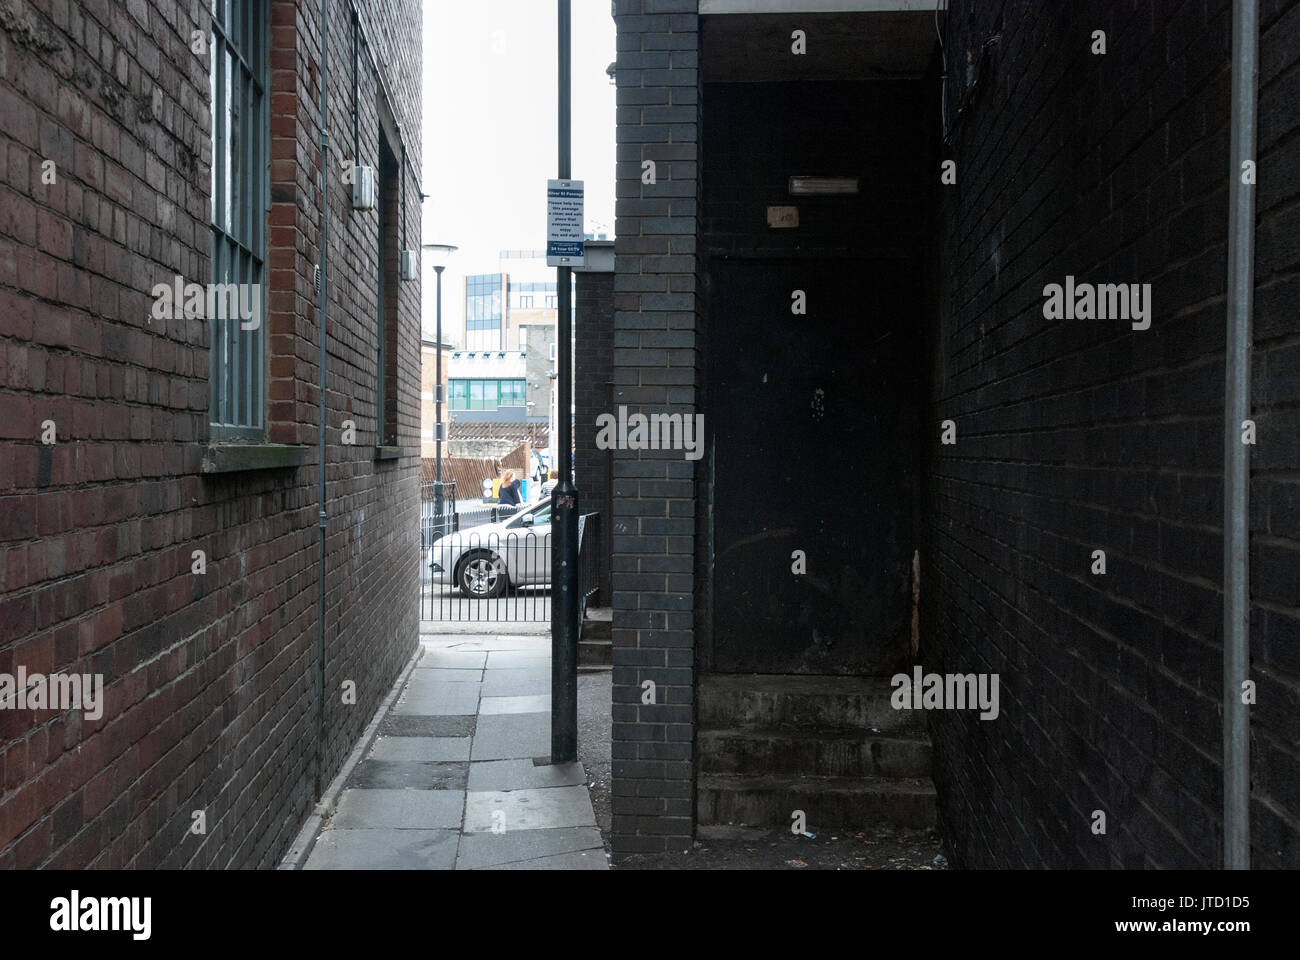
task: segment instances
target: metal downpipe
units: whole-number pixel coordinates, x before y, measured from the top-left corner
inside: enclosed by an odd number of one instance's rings
[[[319,311],[319,427],[318,434],[319,456],[318,474],[319,518],[319,553],[316,694],[317,708],[314,768],[315,794],[318,799],[323,793],[323,749],[325,642],[324,637],[326,554],[326,359],[329,213],[328,202],[329,164],[328,103],[328,0],[321,0],[320,137],[321,173],[321,236]]]
[[[1223,732],[1224,744],[1223,869],[1250,869],[1250,769],[1249,718],[1242,687],[1249,678],[1249,449],[1242,436],[1243,422],[1250,417],[1251,322],[1253,305],[1254,205],[1253,175],[1246,184],[1243,164],[1255,160],[1258,32],[1258,0],[1233,0],[1231,124],[1225,395],[1224,527],[1224,691]]]

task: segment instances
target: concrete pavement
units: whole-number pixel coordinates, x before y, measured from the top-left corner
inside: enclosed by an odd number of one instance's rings
[[[349,775],[307,858],[304,869],[609,869],[581,763],[550,765],[550,635],[467,635],[422,637],[421,657],[381,722],[373,743]]]

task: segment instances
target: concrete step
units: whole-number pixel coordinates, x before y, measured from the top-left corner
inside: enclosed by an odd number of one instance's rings
[[[931,774],[931,747],[929,739],[923,736],[884,736],[858,730],[835,731],[788,728],[700,729],[697,742],[701,772],[733,775],[754,772],[800,776],[929,778]]]
[[[766,729],[794,727],[807,731],[826,730],[861,730],[878,734],[910,734],[923,737],[925,728],[922,711],[896,710],[889,704],[893,690],[887,677],[857,677],[729,674],[702,677],[699,685],[697,715],[701,727],[724,728],[754,727]]]
[[[612,608],[606,608],[588,607],[581,625],[581,635],[582,639],[603,640],[612,640]]]
[[[579,656],[578,661],[580,666],[607,666],[612,664],[612,640],[587,639],[585,632],[579,643]]]
[[[930,828],[936,825],[935,789],[928,780],[910,779],[756,776],[701,774],[697,782],[698,821],[702,825],[741,825],[755,827],[790,826],[794,810],[804,810],[808,831],[815,832],[824,829],[858,829],[884,823],[907,828]]]

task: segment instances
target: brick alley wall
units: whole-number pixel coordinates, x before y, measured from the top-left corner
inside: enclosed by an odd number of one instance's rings
[[[921,582],[922,662],[928,672],[994,671],[1001,676],[1001,715],[990,722],[957,711],[931,713],[943,834],[963,867],[1216,867],[1221,863],[1222,533],[1223,402],[1229,118],[1230,2],[988,4],[954,0],[946,16],[947,120],[958,183],[943,188],[942,309],[931,345],[933,359],[928,527]],[[1252,665],[1259,701],[1251,708],[1253,860],[1260,867],[1300,866],[1300,789],[1295,731],[1300,728],[1299,473],[1300,348],[1293,308],[1300,291],[1300,6],[1264,0],[1261,17],[1253,411],[1259,442],[1252,450]],[[1152,326],[1135,331],[1126,320],[1044,320],[1043,287],[1068,275],[1080,282],[1152,283]],[[955,421],[956,445],[940,445],[940,422]],[[1092,574],[1092,551],[1106,551],[1106,574]],[[1106,54],[1091,53],[1094,30],[1105,30]],[[1106,815],[1105,835],[1093,833],[1094,810]]]
[[[208,283],[211,133],[208,55],[189,50],[191,31],[209,32],[208,5],[157,0],[5,3],[0,31],[0,455],[0,673],[103,673],[107,706],[96,721],[75,712],[0,710],[0,867],[271,867],[282,855],[314,802],[313,758],[316,735],[318,320],[312,268],[320,260],[319,4],[284,0],[270,2],[270,156],[266,441],[300,448],[301,466],[205,474],[201,466],[208,443],[209,331],[202,319],[150,320],[152,286],[180,274],[187,282]],[[353,212],[340,161],[352,158],[352,35],[349,4],[331,0],[329,103],[333,153],[328,162],[331,227],[327,380],[327,596],[323,782],[328,784],[418,642],[419,283],[403,283],[395,332],[398,459],[376,457],[378,211]],[[383,64],[390,113],[404,125],[408,159],[407,215],[416,232],[404,246],[419,249],[420,5],[413,0],[363,0],[359,107],[360,162],[376,165],[381,108],[374,61]],[[38,441],[46,419],[57,423],[57,443]],[[194,550],[206,552],[206,574],[190,572]],[[345,419],[356,423],[357,444],[341,443]],[[344,703],[341,683],[356,683],[355,704]],[[54,161],[55,183],[42,181],[45,160]],[[207,832],[189,830],[202,809]]]

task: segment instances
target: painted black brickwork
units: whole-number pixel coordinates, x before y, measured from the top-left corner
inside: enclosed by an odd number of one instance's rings
[[[941,318],[933,334],[928,543],[922,554],[922,656],[927,670],[994,671],[1002,676],[1001,718],[987,723],[957,712],[931,714],[943,830],[958,865],[968,867],[1215,867],[1221,859],[1222,466],[1228,157],[1230,2],[984,4],[953,0],[947,26],[949,157],[957,162],[958,184],[943,191]],[[1260,435],[1252,454],[1252,674],[1259,700],[1251,709],[1253,858],[1258,867],[1300,866],[1300,786],[1295,732],[1300,726],[1300,613],[1297,607],[1300,352],[1294,306],[1300,291],[1300,7],[1276,1],[1261,3],[1259,166],[1253,411]],[[1125,321],[1045,321],[1041,288],[1068,275],[1094,282],[1152,283],[1152,328],[1137,332]],[[939,423],[956,421],[957,445],[939,446]],[[1089,573],[1094,549],[1107,551],[1107,574]],[[1106,31],[1107,54],[1089,53],[1093,30]],[[1094,809],[1107,813],[1105,837],[1089,831]],[[966,84],[966,51],[976,51],[975,86]]]

